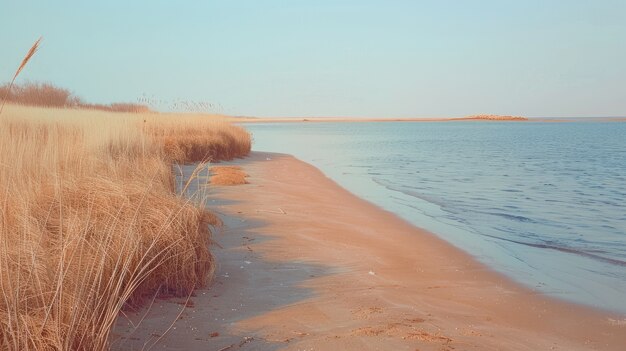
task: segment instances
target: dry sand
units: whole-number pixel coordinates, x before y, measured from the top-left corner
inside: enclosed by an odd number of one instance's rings
[[[232,187],[213,187],[209,206],[226,222],[224,228],[213,236],[218,245],[213,248],[219,263],[216,278],[209,288],[197,290],[186,304],[184,299],[156,300],[149,310],[127,316],[135,323],[144,318],[139,327],[134,328],[127,318],[119,318],[114,349],[137,349],[155,344],[156,350],[428,350],[624,350],[626,346],[626,322],[622,317],[553,299],[519,286],[433,235],[417,228],[342,189],[315,168],[290,156],[254,152],[249,158],[233,162],[249,174],[248,184]]]

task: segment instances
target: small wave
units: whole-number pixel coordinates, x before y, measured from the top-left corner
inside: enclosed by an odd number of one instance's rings
[[[419,193],[414,191],[408,190],[401,187],[388,184],[388,182],[378,178],[371,178],[374,182],[392,191],[398,192],[411,197],[417,198],[424,201],[437,205],[443,208],[447,205],[442,201],[433,198]]]
[[[476,213],[495,216],[518,222],[529,223],[536,223],[538,222],[530,218],[523,216],[499,212],[482,211],[476,210],[466,210]],[[492,208],[490,209],[497,210],[502,210],[504,209],[498,208]]]
[[[483,213],[491,215],[493,215],[520,222],[529,223],[535,223],[535,221],[530,218],[522,216],[496,212],[483,212]]]
[[[504,192],[519,193],[523,191],[522,190],[514,189],[502,189],[503,193]]]
[[[619,266],[626,267],[626,261],[621,260],[608,257],[592,252],[603,252],[598,250],[591,252],[569,247],[555,245],[550,243],[534,243],[521,241],[508,238],[501,237],[494,235],[485,234],[481,234],[481,235],[492,238],[513,243],[542,249],[546,249],[555,250],[561,252],[573,254],[581,256],[611,264]]]

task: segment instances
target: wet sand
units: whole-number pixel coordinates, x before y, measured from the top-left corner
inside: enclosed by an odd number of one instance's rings
[[[315,168],[287,155],[254,152],[249,158],[229,163],[241,166],[250,184],[212,188],[208,206],[224,220],[225,226],[214,234],[214,251],[219,265],[215,279],[209,288],[199,289],[188,299],[156,299],[149,309],[120,318],[115,331],[113,349],[133,350],[154,345],[155,350],[513,350],[624,350],[626,343],[626,320],[621,316],[557,300],[520,286],[488,268],[446,242],[347,192]]]

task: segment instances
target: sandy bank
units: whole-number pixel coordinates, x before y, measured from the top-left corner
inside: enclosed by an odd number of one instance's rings
[[[220,214],[226,226],[213,237],[220,246],[212,248],[219,263],[215,281],[208,289],[200,289],[188,300],[156,300],[149,310],[128,316],[135,324],[144,318],[137,329],[123,317],[117,325],[115,349],[137,349],[157,342],[153,349],[184,350],[425,350],[623,350],[626,343],[626,322],[616,316],[549,298],[514,284],[433,235],[418,229],[343,190],[314,167],[286,155],[253,153],[251,157],[236,162],[249,176],[245,185],[214,188],[210,202],[211,208]]]

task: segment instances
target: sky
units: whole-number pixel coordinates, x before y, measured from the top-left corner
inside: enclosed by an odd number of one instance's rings
[[[44,36],[41,47],[17,81],[49,82],[68,89],[87,101],[98,103],[147,101],[159,110],[173,109],[177,101],[211,104],[210,111],[236,115],[281,117],[298,116],[421,117],[453,117],[484,113],[541,117],[560,116],[626,116],[626,1],[596,0],[455,1],[363,0],[298,0],[146,1],[114,0],[95,2],[60,0],[54,1],[0,0],[0,82],[9,81],[26,52],[39,36]]]

